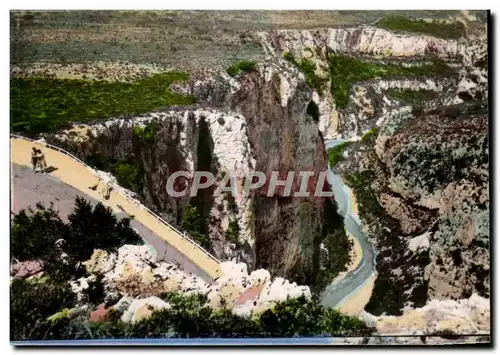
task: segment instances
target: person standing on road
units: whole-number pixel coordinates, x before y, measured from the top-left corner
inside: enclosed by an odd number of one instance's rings
[[[40,149],[37,149],[37,165],[39,170],[43,173],[45,173],[47,166],[47,165],[44,154]]]
[[[31,162],[33,171],[36,173],[38,157],[37,159],[37,149],[34,147],[32,147],[31,158]]]

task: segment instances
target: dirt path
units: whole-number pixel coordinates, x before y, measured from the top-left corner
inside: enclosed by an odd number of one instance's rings
[[[112,189],[109,200],[105,200],[98,192],[88,188],[97,183],[98,179],[91,170],[69,156],[49,148],[42,144],[36,144],[23,139],[11,138],[11,162],[20,165],[30,167],[31,147],[36,146],[44,151],[48,165],[58,169],[50,173],[50,177],[58,180],[74,188],[85,195],[110,207],[116,214],[123,212],[134,217],[136,221],[145,226],[155,235],[165,241],[212,278],[220,276],[220,264],[215,260],[211,258],[200,249],[181,236],[177,232],[154,217],[141,205],[129,200],[124,194]],[[63,200],[68,200],[71,194],[62,195]],[[43,193],[43,198],[47,199],[50,195]],[[17,204],[18,209],[20,202],[16,201],[13,205]]]

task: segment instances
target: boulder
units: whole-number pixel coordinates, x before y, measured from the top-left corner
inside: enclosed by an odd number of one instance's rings
[[[158,310],[167,309],[171,307],[168,303],[157,297],[154,296],[143,299],[138,299],[133,301],[130,305],[128,309],[123,313],[122,317],[122,321],[128,323],[135,323],[147,318],[151,316],[153,312]]]
[[[27,260],[29,261],[24,261],[13,264],[11,268],[11,275],[14,277],[28,277],[40,273],[43,269],[43,262],[40,260]]]

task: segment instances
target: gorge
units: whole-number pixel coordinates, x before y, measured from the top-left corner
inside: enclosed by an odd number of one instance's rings
[[[337,307],[371,281],[371,296],[357,316],[389,329],[387,316],[403,317],[409,312],[422,309],[432,302],[457,302],[452,307],[482,307],[490,297],[489,258],[489,201],[488,61],[486,24],[463,17],[467,34],[443,39],[433,35],[382,28],[377,23],[305,29],[280,29],[254,32],[249,38],[262,48],[263,56],[242,59],[226,70],[203,67],[165,82],[160,74],[148,73],[143,81],[111,80],[103,92],[116,90],[116,106],[125,105],[118,97],[140,101],[149,99],[149,90],[162,93],[166,99],[134,111],[114,109],[99,117],[68,108],[58,117],[43,113],[54,120],[54,129],[40,129],[34,114],[13,113],[14,132],[25,134],[65,149],[94,168],[111,173],[123,188],[172,225],[189,231],[193,239],[224,262],[245,263],[249,275],[264,268],[272,278],[281,278],[309,287],[325,306]],[[310,185],[315,187],[322,171],[331,171],[324,189],[332,189],[335,198],[291,197],[278,194],[268,197],[260,189],[235,197],[227,193],[216,196],[214,187],[201,190],[196,196],[171,197],[166,190],[168,177],[182,169],[190,177],[177,180],[176,188],[190,187],[196,170],[211,172],[219,183],[227,174],[234,176],[239,189],[250,172],[258,171],[266,174],[311,171]],[[82,98],[62,100],[68,107],[91,106],[99,95],[86,95],[86,80],[78,73]],[[29,80],[16,71],[16,96],[27,92],[32,102],[38,102]],[[69,85],[63,78],[40,76],[52,85]],[[348,270],[358,251],[359,264]],[[352,237],[358,242],[360,251],[353,245]],[[58,122],[73,114],[75,119]],[[413,332],[400,327],[393,331]],[[351,192],[358,203],[352,204]]]

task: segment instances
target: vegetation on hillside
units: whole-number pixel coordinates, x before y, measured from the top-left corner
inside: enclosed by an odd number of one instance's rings
[[[440,20],[426,21],[422,19],[412,19],[405,17],[392,15],[394,16],[387,16],[376,22],[375,25],[379,27],[395,31],[404,31],[421,33],[448,39],[457,39],[466,36],[466,29],[463,23],[458,21],[452,22],[447,22],[444,20]]]
[[[345,183],[354,191],[358,205],[360,215],[383,215],[385,214],[377,199],[376,195],[371,186],[371,182],[373,181],[373,176],[374,172],[370,170],[366,170],[364,171],[355,173],[345,176]]]
[[[227,69],[227,73],[231,76],[233,77],[242,73],[245,73],[250,71],[255,70],[256,64],[257,63],[253,61],[243,60],[234,64]]]
[[[362,137],[361,142],[364,143],[368,142],[372,137],[376,137],[379,131],[379,127],[376,127],[372,128],[365,133],[364,134]]]
[[[320,256],[320,266],[315,277],[315,281],[313,290],[321,292],[338,276],[340,272],[347,271],[347,267],[351,260],[350,254],[352,247],[352,243],[347,236],[344,225],[344,219],[338,212],[338,206],[335,201],[326,201],[324,213],[324,218],[325,222],[323,228],[323,236],[319,241],[327,251],[328,257],[323,263]]]
[[[194,103],[194,97],[181,95],[168,90],[169,85],[174,82],[187,80],[187,73],[170,73],[157,74],[132,83],[122,82],[96,81],[43,78],[36,77],[22,78],[11,78],[10,85],[10,102],[11,130],[17,132],[35,133],[52,131],[65,126],[71,122],[85,122],[95,119],[112,117],[117,116],[138,114],[173,105],[185,105]]]
[[[120,312],[114,311],[103,322],[89,322],[88,316],[60,317],[52,321],[46,320],[45,315],[53,311],[56,307],[42,311],[35,307],[35,327],[29,328],[30,332],[13,330],[12,338],[17,340],[28,339],[61,339],[150,338],[188,338],[207,337],[230,338],[267,337],[324,336],[369,336],[373,331],[357,318],[344,315],[334,309],[322,307],[319,302],[306,300],[304,297],[277,303],[273,308],[253,317],[239,316],[227,309],[215,310],[205,305],[206,298],[198,294],[185,296],[174,292],[159,296],[171,304],[171,308],[153,312],[152,316],[134,324],[121,322]],[[23,293],[17,292],[19,296],[13,303],[15,317],[21,315],[20,308],[26,296],[36,292],[30,284],[22,281],[24,288]],[[59,295],[56,300],[66,300]],[[64,305],[69,306],[71,302],[65,301]]]
[[[323,245],[328,252],[328,265],[324,268],[320,269],[316,277],[316,288],[322,290],[327,286],[342,272],[347,271],[347,266],[351,260],[350,254],[353,244],[351,240],[349,240],[344,228],[339,228],[332,233],[329,233],[323,241]]]
[[[204,248],[210,250],[211,248],[211,243],[207,233],[205,222],[204,218],[200,214],[197,209],[197,208],[191,205],[187,205],[184,209],[184,212],[180,223],[182,230],[186,231],[191,238],[197,243]]]
[[[441,75],[449,75],[453,74],[457,71],[442,61],[436,60],[431,64],[426,64],[419,66],[414,66],[406,67],[396,64],[380,64],[359,59],[340,54],[329,55],[330,72],[332,81],[332,91],[336,104],[337,108],[344,108],[348,105],[350,88],[352,83],[369,80],[375,78],[379,78],[397,76],[410,77],[430,75],[438,76]]]
[[[349,141],[345,141],[329,149],[328,150],[328,155],[330,166],[330,168],[333,168],[338,162],[342,161],[342,154],[345,149],[354,142]]]
[[[150,122],[150,123],[144,126],[145,127],[138,126],[134,126],[133,129],[135,135],[141,139],[147,142],[151,142],[155,140],[154,139],[157,133],[158,129],[157,124]]]
[[[111,165],[111,172],[116,178],[119,185],[125,188],[139,193],[142,188],[143,181],[139,166],[136,164],[128,162],[117,162]]]
[[[144,182],[143,174],[141,170],[141,166],[133,159],[129,156],[127,161],[117,161],[101,154],[92,154],[85,158],[86,163],[98,170],[110,172],[116,178],[119,185],[125,188],[135,192],[141,195]]]
[[[406,89],[392,88],[387,90],[387,95],[397,100],[409,105],[416,106],[420,106],[423,102],[437,99],[439,97],[439,93],[435,91],[422,89],[420,90],[414,90]]]
[[[236,244],[236,246],[239,246],[239,238],[240,228],[237,219],[232,219],[229,223],[228,228],[226,231],[225,235],[227,240],[232,243]]]
[[[325,86],[328,81],[328,78],[319,76],[315,73],[316,68],[316,64],[312,61],[308,59],[303,59],[300,61],[296,60],[291,53],[288,52],[284,53],[285,60],[286,59],[298,67],[305,75],[307,84],[318,92],[318,94],[321,94]]]

